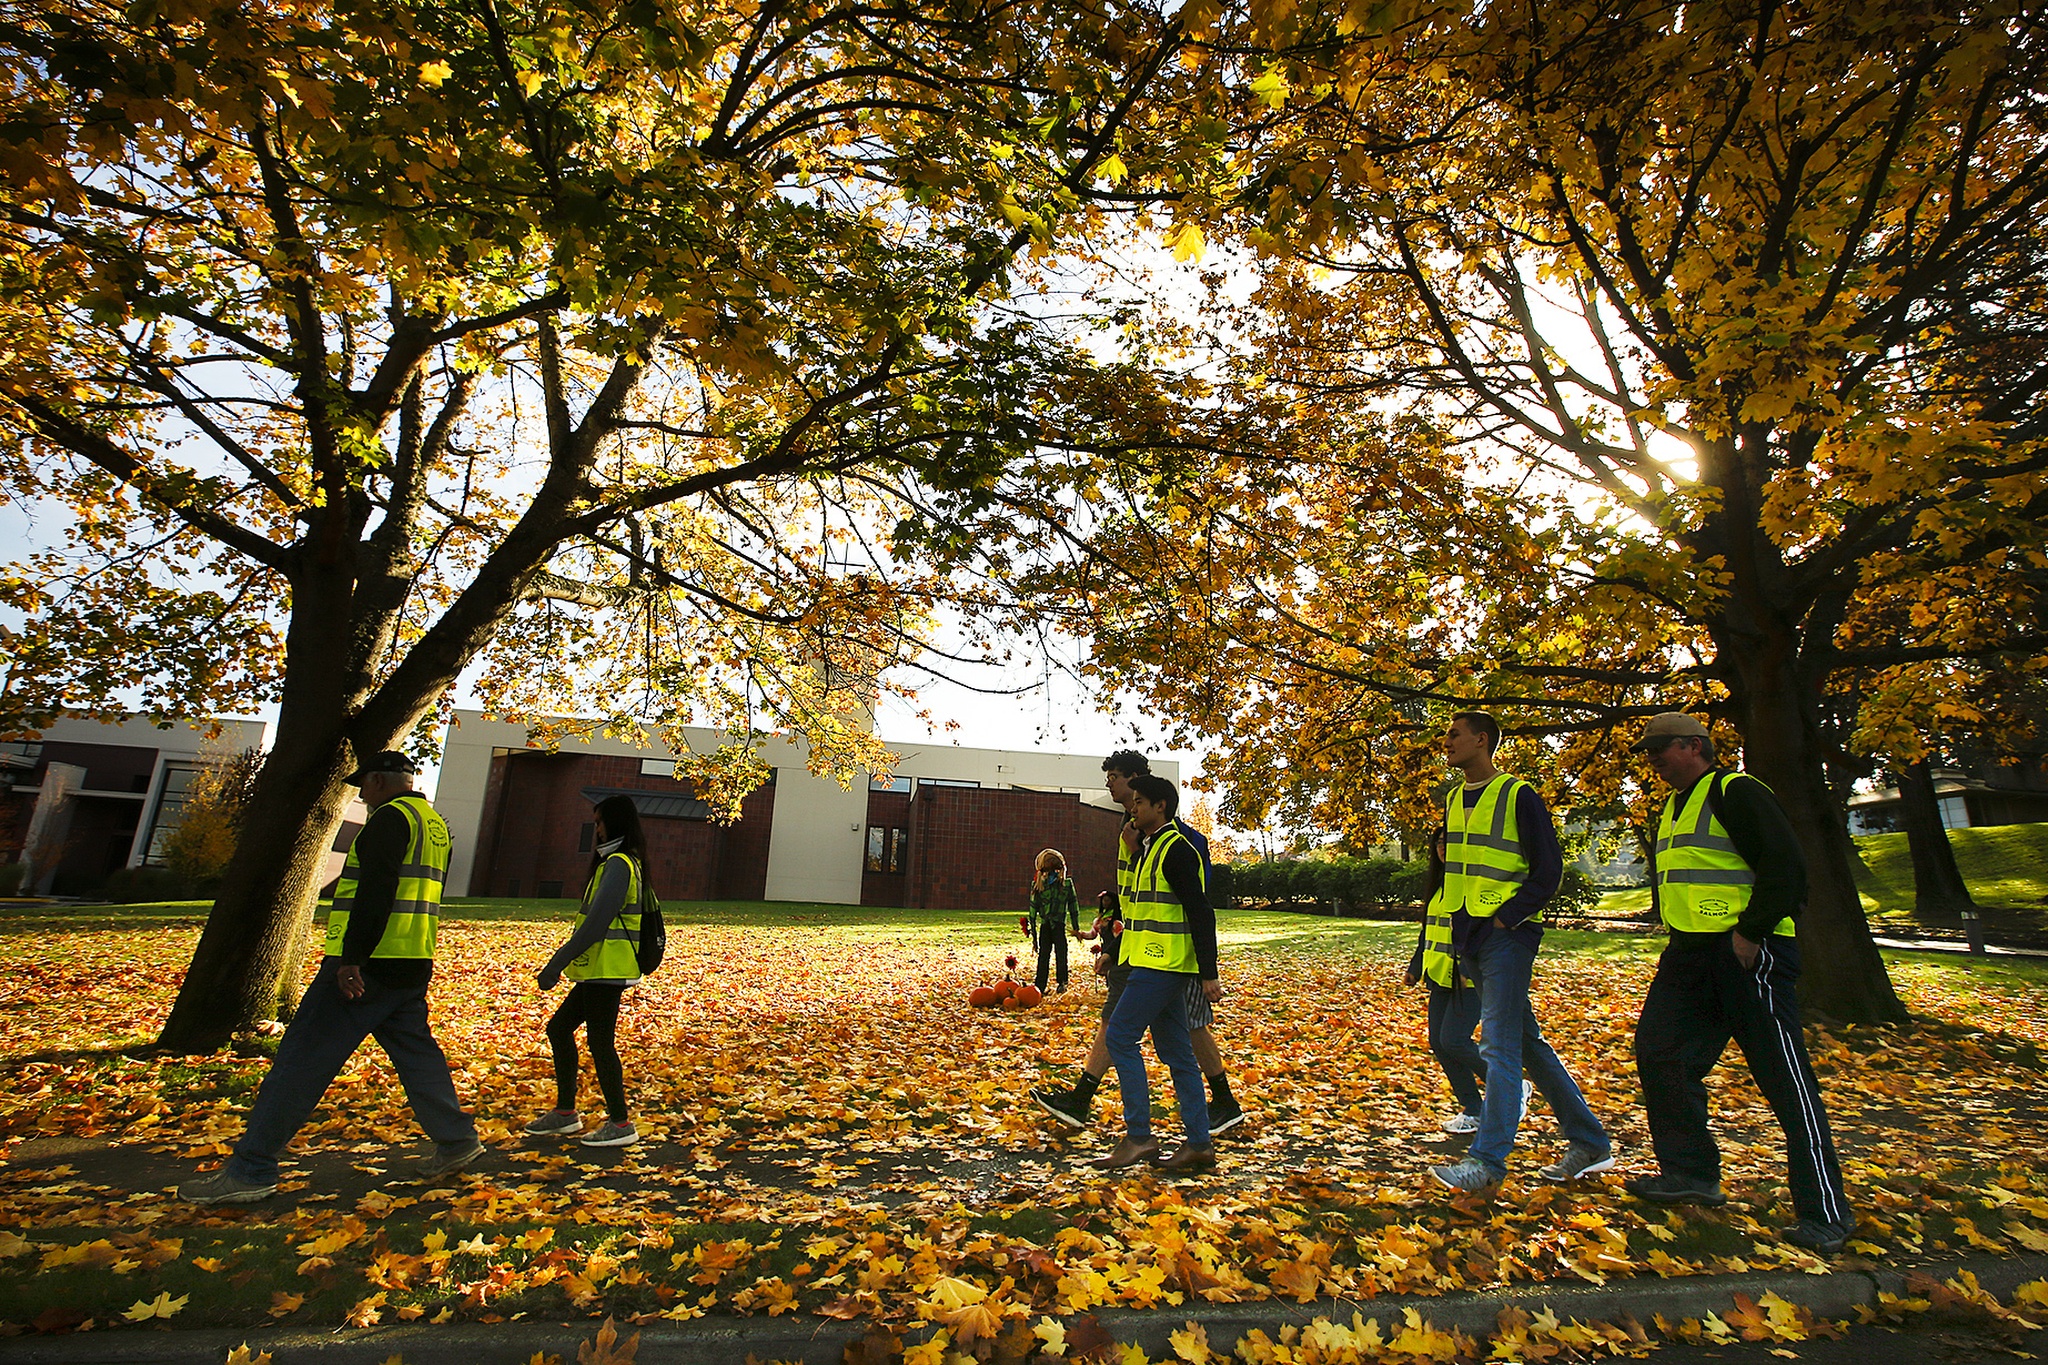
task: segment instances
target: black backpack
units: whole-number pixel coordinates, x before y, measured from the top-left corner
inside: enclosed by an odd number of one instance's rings
[[[642,976],[652,975],[659,967],[664,957],[667,938],[661,905],[650,884],[643,878],[640,908],[640,924],[638,940],[635,946],[637,966]]]

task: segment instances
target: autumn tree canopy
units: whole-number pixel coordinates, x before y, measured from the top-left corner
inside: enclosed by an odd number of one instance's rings
[[[1816,876],[1803,928],[1816,1005],[1847,1020],[1902,1016],[1863,919],[1827,758],[1887,717],[1941,708],[1941,670],[1962,659],[2037,670],[2044,635],[2043,224],[2048,203],[2047,34],[2024,5],[1644,3],[1417,8],[1390,32],[1364,32],[1355,5],[1267,6],[1260,30],[1269,65],[1243,95],[1275,112],[1231,199],[1187,205],[1208,233],[1261,254],[1253,314],[1219,301],[1241,402],[1291,407],[1292,451],[1247,447],[1137,501],[1104,541],[1150,572],[1150,591],[1134,596],[1100,570],[1088,589],[1104,668],[1136,680],[1160,713],[1222,740],[1210,770],[1230,787],[1232,819],[1257,824],[1278,799],[1334,828],[1417,827],[1442,717],[1456,705],[1499,709],[1560,802],[1596,807],[1631,792],[1639,818],[1651,803],[1621,751],[1641,716],[1675,706],[1712,714],[1726,747],[1778,792],[1800,831]]]
[[[3,722],[11,731],[138,694],[161,715],[278,704],[276,744],[164,1042],[206,1046],[275,1010],[359,756],[402,742],[474,664],[482,697],[500,714],[725,724],[739,742],[690,766],[711,797],[731,802],[758,777],[744,738],[763,722],[801,731],[820,765],[842,773],[877,753],[856,722],[864,688],[917,650],[956,542],[954,506],[1033,507],[1057,498],[1089,458],[1171,434],[1179,397],[1140,369],[1097,364],[1073,345],[1074,329],[1008,302],[1029,271],[1087,246],[1111,206],[1205,158],[1202,133],[1159,118],[1197,79],[1173,19],[1139,6],[1109,15],[1087,4],[588,4],[559,0],[261,6],[62,0],[9,11],[0,138],[0,415],[3,494],[68,524],[66,540],[7,569]]]

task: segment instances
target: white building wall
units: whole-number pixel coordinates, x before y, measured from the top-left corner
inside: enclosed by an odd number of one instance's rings
[[[857,905],[861,898],[868,790],[866,777],[857,778],[850,791],[808,772],[802,746],[777,735],[763,740],[761,759],[777,773],[765,891],[767,899]],[[975,783],[986,788],[1018,787],[1076,792],[1091,804],[1108,805],[1099,756],[987,749],[920,743],[889,745],[899,758],[894,775]],[[445,742],[434,803],[450,826],[452,844],[448,885],[467,889],[473,872],[493,750],[531,748],[525,725],[483,720],[479,712],[459,709]],[[602,735],[561,745],[568,752],[659,758],[666,751]],[[691,751],[705,752],[724,742],[724,733],[690,726],[681,733]],[[1152,767],[1159,776],[1178,781],[1178,763],[1158,759]]]

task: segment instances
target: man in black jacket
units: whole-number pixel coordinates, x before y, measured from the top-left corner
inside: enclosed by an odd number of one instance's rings
[[[1652,854],[1652,901],[1671,934],[1640,1014],[1634,1046],[1659,1173],[1626,1181],[1629,1193],[1658,1203],[1722,1205],[1718,1148],[1709,1131],[1705,1079],[1732,1038],[1740,1045],[1755,1080],[1787,1136],[1792,1201],[1799,1221],[1785,1235],[1793,1243],[1830,1256],[1841,1250],[1854,1226],[1818,1085],[1806,1052],[1795,991],[1801,961],[1793,924],[1807,897],[1804,854],[1778,800],[1764,782],[1718,766],[1708,728],[1688,714],[1669,712],[1652,717],[1635,747],[1672,791],[1661,812]]]
[[[451,1080],[447,1059],[429,1029],[426,995],[432,976],[440,903],[450,846],[446,823],[413,788],[416,767],[403,752],[387,751],[374,755],[345,780],[359,787],[371,814],[351,847],[330,912],[324,959],[283,1037],[231,1158],[218,1172],[179,1186],[179,1198],[194,1204],[252,1203],[277,1190],[279,1157],[363,1039],[373,1035],[391,1060],[418,1121],[437,1146],[415,1169],[419,1176],[432,1179],[462,1168],[484,1154],[471,1116],[462,1109]]]

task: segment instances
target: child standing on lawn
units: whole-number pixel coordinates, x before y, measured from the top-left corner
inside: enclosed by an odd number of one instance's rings
[[[1029,923],[1037,955],[1035,983],[1040,992],[1045,991],[1053,957],[1057,959],[1056,988],[1063,993],[1068,987],[1067,937],[1070,926],[1074,936],[1080,934],[1077,896],[1060,850],[1047,848],[1038,855],[1030,897]]]

